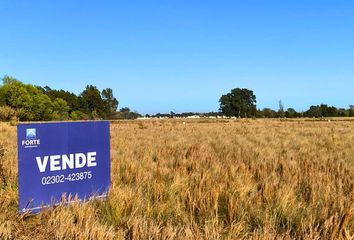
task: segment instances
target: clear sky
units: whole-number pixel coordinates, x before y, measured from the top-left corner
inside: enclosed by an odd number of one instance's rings
[[[277,109],[280,98],[286,107],[294,107],[298,110],[304,110],[313,104],[325,103],[339,107],[347,107],[354,102],[354,2],[338,0],[213,0],[177,0],[73,1],[1,0],[0,5],[0,76],[8,74],[28,83],[80,93],[88,83],[101,88],[111,87],[120,102],[119,108],[126,106],[141,113],[197,111],[217,111],[219,97],[234,87],[250,88],[257,94],[258,108],[269,107]]]

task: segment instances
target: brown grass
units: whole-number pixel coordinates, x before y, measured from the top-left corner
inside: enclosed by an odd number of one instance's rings
[[[0,124],[0,148],[4,149],[4,154],[0,156],[0,239],[348,239],[353,238],[354,230],[353,214],[354,210],[354,121],[331,122],[262,120],[218,121],[196,121],[178,121],[119,121],[111,123],[111,139],[112,185],[107,201],[99,200],[84,204],[74,204],[69,207],[60,206],[32,217],[23,218],[17,214],[17,169],[16,128],[5,123]]]

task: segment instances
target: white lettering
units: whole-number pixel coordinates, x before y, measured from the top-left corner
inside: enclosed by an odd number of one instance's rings
[[[37,164],[40,172],[45,172],[48,164],[48,161],[50,161],[49,166],[49,171],[57,171],[69,169],[76,169],[86,167],[84,166],[91,167],[95,167],[97,166],[96,157],[97,153],[95,152],[90,152],[86,153],[81,153],[57,155],[44,156],[43,159],[40,156],[36,157]]]
[[[40,145],[40,139],[36,139],[38,140],[22,140],[22,146],[25,145],[25,146],[36,145]]]
[[[83,168],[86,164],[86,155],[82,153],[76,153],[75,156],[75,168]],[[80,159],[82,160],[80,163]]]
[[[96,159],[96,152],[88,152],[87,155],[87,166],[89,167],[93,167],[97,166]]]
[[[74,154],[70,154],[69,157],[66,155],[62,155],[62,169],[65,170],[67,169],[67,165],[69,169],[73,169],[74,167]]]
[[[49,157],[47,156],[45,156],[43,160],[43,162],[42,162],[40,157],[36,157],[37,164],[40,172],[44,172],[46,168],[48,160]]]
[[[50,156],[50,171],[57,171],[61,170],[60,163],[61,156],[59,155],[54,155]]]

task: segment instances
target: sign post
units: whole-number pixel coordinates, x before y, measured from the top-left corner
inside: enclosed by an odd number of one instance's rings
[[[77,196],[79,201],[86,201],[93,198],[101,198],[106,196],[110,185],[110,130],[108,121],[93,121],[89,122],[72,122],[50,123],[19,124],[17,129],[18,145],[19,213],[27,212],[36,213],[43,208],[60,203],[63,195],[70,196]]]

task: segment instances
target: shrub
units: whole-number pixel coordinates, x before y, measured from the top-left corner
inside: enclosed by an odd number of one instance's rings
[[[82,120],[87,119],[86,113],[85,115],[83,112],[79,111],[73,111],[72,113],[71,111],[70,118],[73,120]]]
[[[12,107],[5,106],[1,106],[0,109],[0,120],[3,121],[8,121],[12,119],[12,118],[17,116],[17,114],[16,110],[11,108]]]

